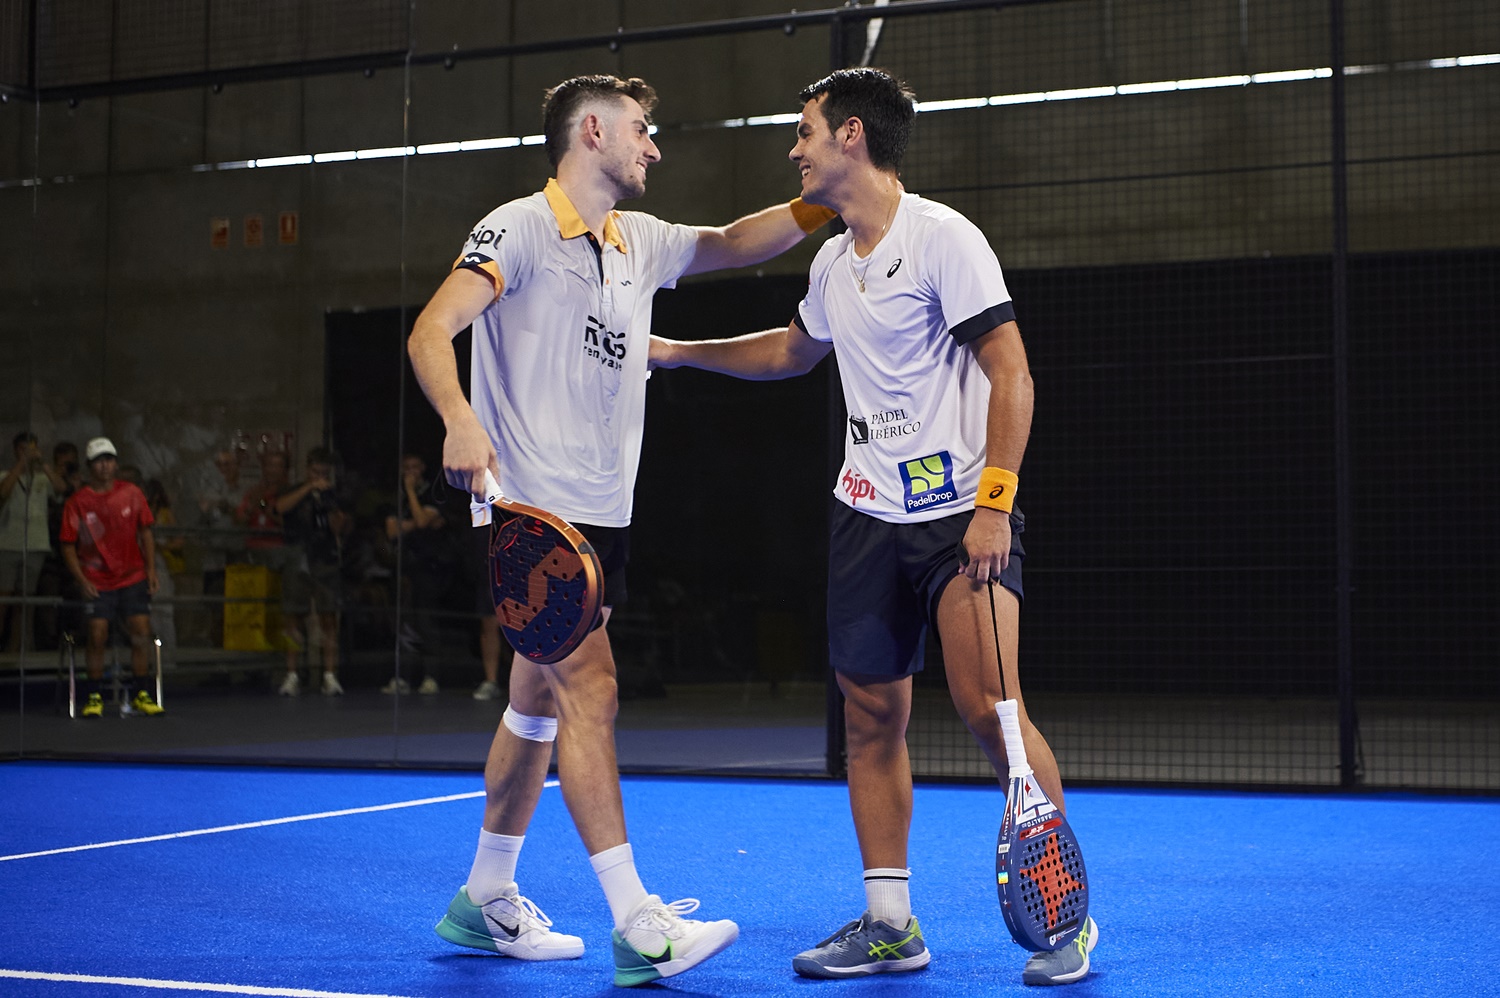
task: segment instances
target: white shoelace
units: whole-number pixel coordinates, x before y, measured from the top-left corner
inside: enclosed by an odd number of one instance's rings
[[[696,911],[701,904],[698,898],[685,898],[669,903],[662,902],[648,907],[642,914],[650,919],[654,926],[663,931],[675,928],[682,920],[681,916]]]
[[[553,923],[551,919],[543,913],[535,903],[528,898],[518,894],[514,897],[506,899],[512,903],[519,913],[518,921],[530,928],[541,927],[544,931],[549,930]],[[533,921],[538,925],[528,925],[528,920]]]

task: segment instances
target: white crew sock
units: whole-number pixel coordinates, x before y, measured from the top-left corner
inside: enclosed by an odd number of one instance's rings
[[[474,904],[481,906],[497,899],[515,884],[515,872],[524,837],[497,834],[481,829],[476,854],[467,882],[468,895]]]
[[[863,871],[868,910],[873,918],[884,922],[896,929],[904,929],[911,918],[909,886],[910,871],[906,869],[888,868],[876,868]]]
[[[623,932],[626,927],[626,920],[631,911],[648,896],[634,864],[632,847],[628,842],[590,856],[590,861],[599,879],[612,912],[616,930]]]

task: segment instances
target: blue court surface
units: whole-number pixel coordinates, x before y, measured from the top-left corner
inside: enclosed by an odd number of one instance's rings
[[[583,936],[589,949],[581,960],[531,965],[452,947],[431,931],[472,860],[482,809],[478,774],[17,763],[0,764],[0,995],[34,998],[160,998],[191,993],[285,996],[559,996],[613,994],[607,908],[556,786],[546,790],[520,860],[521,887],[565,930]],[[1500,951],[1500,802],[1487,799],[1294,796],[1074,790],[1068,808],[1087,857],[1101,939],[1090,978],[1059,993],[1078,996],[1495,995]],[[843,785],[832,781],[625,778],[627,819],[645,885],[668,899],[700,897],[703,917],[737,919],[742,938],[725,953],[685,974],[635,990],[688,995],[1020,995],[1023,952],[1008,939],[995,902],[992,850],[1002,798],[998,787],[919,786],[912,838],[913,898],[934,958],[927,971],[846,981],[807,981],[791,973],[790,958],[863,910],[861,872]]]

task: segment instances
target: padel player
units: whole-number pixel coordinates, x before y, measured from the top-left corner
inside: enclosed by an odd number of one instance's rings
[[[497,207],[474,228],[451,272],[415,324],[408,348],[418,380],[447,427],[442,463],[449,482],[483,499],[485,470],[493,471],[507,497],[554,512],[578,526],[599,555],[604,575],[604,611],[623,600],[634,482],[641,450],[652,297],[683,275],[759,262],[791,247],[833,214],[797,201],[762,210],[718,229],[669,224],[645,213],[615,211],[616,202],[643,194],[648,167],[661,158],[648,124],[656,93],[642,80],[588,75],[568,80],[549,90],[543,102],[545,146],[556,175],[542,191]],[[515,875],[522,840],[541,793],[555,739],[563,798],[596,870],[614,919],[615,983],[631,985],[678,974],[720,951],[738,938],[734,922],[683,919],[698,906],[694,898],[667,904],[644,888],[627,838],[615,757],[616,676],[606,626],[599,626],[569,657],[545,667],[517,654],[510,678],[510,701],[487,758],[484,826],[468,881],[452,902],[437,932],[455,943],[531,960],[574,958],[584,952],[581,938],[552,931],[550,919],[518,891]],[[473,323],[472,404],[462,394],[451,339]]]
[[[952,701],[1004,784],[1009,773],[995,707],[1003,695],[993,647],[997,626],[1008,690],[1018,699],[1017,657],[1023,518],[1012,502],[1032,417],[1033,391],[1026,356],[998,260],[978,228],[951,208],[903,191],[898,171],[915,113],[911,90],[881,70],[838,70],[799,94],[805,102],[791,159],[801,172],[803,200],[838,211],[849,230],[825,242],[811,267],[809,291],[789,327],[732,339],[688,342],[653,340],[652,362],[661,367],[689,366],[757,379],[799,375],[836,350],[850,424],[831,536],[828,607],[831,656],[846,703],[849,793],[864,869],[868,911],[792,962],[799,975],[828,978],[920,969],[931,960],[910,904],[908,858],[912,787],[905,735],[911,704],[913,674],[922,669],[927,627],[937,627]],[[1085,977],[1097,931],[1090,920],[1070,946],[1029,957],[1022,975],[1028,984],[1067,984]],[[1025,749],[1044,791],[1061,807],[1062,789],[1055,757],[1021,705]],[[994,625],[987,582],[996,578]],[[970,556],[966,567],[956,554],[960,541]]]

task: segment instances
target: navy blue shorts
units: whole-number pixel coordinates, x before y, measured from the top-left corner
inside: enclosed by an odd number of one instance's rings
[[[935,624],[938,602],[946,585],[959,575],[958,547],[973,517],[972,509],[938,519],[914,523],[892,523],[855,511],[840,501],[834,503],[830,544],[828,619],[831,664],[837,672],[851,676],[898,679],[923,670],[927,629]],[[1009,515],[1012,537],[1009,564],[998,581],[1019,598],[1023,598],[1022,577],[1024,516],[1018,509]]]
[[[132,585],[109,591],[100,591],[95,599],[84,604],[83,614],[86,619],[123,620],[132,617],[150,615],[150,595],[147,581],[143,580]]]

